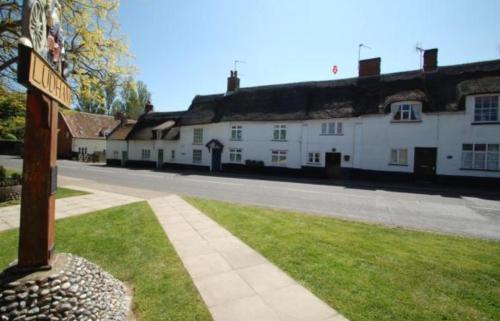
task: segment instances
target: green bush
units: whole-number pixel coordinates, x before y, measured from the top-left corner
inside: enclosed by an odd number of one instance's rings
[[[6,169],[2,166],[0,166],[0,181],[4,181],[5,180],[7,175],[6,173]]]
[[[17,183],[15,184],[21,184],[22,182],[22,175],[18,173],[13,173],[11,176],[11,180],[15,182]]]

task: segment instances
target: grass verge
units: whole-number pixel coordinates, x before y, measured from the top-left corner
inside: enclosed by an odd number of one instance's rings
[[[191,280],[149,206],[144,202],[133,204],[100,211],[85,215],[56,221],[56,244],[59,252],[68,252],[82,256],[99,265],[116,277],[134,287],[134,310],[139,321],[175,321],[194,320],[199,321],[212,320]],[[0,234],[0,268],[5,266],[16,258],[18,230],[10,230]]]
[[[59,187],[57,189],[56,195],[56,199],[60,199],[70,197],[85,195],[90,194],[87,192],[71,189],[67,188]],[[20,200],[12,200],[10,201],[2,202],[0,203],[0,207],[4,207],[9,206],[18,205],[20,204]]]
[[[319,297],[353,321],[410,320],[418,321],[431,320],[500,320],[500,242],[458,237],[352,222],[331,218],[306,215],[302,213],[274,210],[187,197],[186,200],[218,222],[303,284]]]

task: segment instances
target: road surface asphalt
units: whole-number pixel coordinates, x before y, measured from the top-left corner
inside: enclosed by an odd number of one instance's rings
[[[241,177],[215,176],[208,173],[172,172],[120,168],[63,160],[58,161],[59,185],[70,184],[116,192],[148,199],[174,193],[232,202],[299,211],[316,214],[387,225],[500,240],[500,190],[497,194],[451,191],[434,187],[387,186],[379,187],[375,185],[351,183],[340,185],[329,185],[327,181],[315,181],[254,177]],[[22,159],[11,156],[0,156],[0,164],[6,167],[20,170],[22,166]]]

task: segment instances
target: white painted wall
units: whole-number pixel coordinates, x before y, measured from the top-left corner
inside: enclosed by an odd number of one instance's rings
[[[242,152],[242,164],[247,160],[263,161],[266,166],[273,166],[271,159],[273,150],[286,150],[288,158],[286,168],[300,168],[304,166],[324,166],[325,153],[334,150],[351,158],[347,161],[342,156],[342,167],[382,171],[403,172],[412,173],[414,166],[414,151],[416,147],[437,147],[437,174],[448,175],[486,177],[500,177],[500,171],[483,171],[461,170],[462,143],[500,143],[500,124],[482,125],[473,125],[474,96],[466,98],[466,111],[459,112],[422,113],[420,122],[392,122],[393,114],[367,115],[355,118],[297,121],[269,122],[228,122],[182,127],[180,133],[180,141],[129,141],[129,160],[141,160],[141,150],[145,148],[151,149],[151,160],[156,161],[158,148],[164,149],[164,161],[183,164],[192,164],[193,149],[202,149],[202,162],[196,165],[211,166],[211,154],[205,146],[212,139],[218,139],[224,146],[221,163],[230,163],[229,152],[231,148],[240,148]],[[408,150],[408,166],[395,166],[390,164],[390,152],[392,148],[404,148]],[[343,122],[343,135],[321,135],[321,124],[325,122]],[[287,127],[287,141],[273,141],[273,127],[284,123]],[[234,124],[242,126],[242,141],[231,141],[231,128]],[[193,132],[195,128],[203,128],[203,145],[193,145]],[[321,163],[317,165],[308,164],[308,152],[321,152]],[[171,150],[175,150],[175,159],[171,159]]]
[[[89,139],[77,138],[73,138],[72,143],[72,152],[78,152],[80,147],[86,147],[87,149],[87,154],[92,154],[95,152],[101,152],[106,151],[106,140],[102,139]]]
[[[107,140],[106,143],[106,159],[120,159],[121,161],[122,156],[122,152],[128,150],[127,145],[127,141],[123,140]],[[119,156],[115,157],[115,152],[119,153],[117,155]]]

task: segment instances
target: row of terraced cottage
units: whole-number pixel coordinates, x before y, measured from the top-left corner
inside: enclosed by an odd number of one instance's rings
[[[214,171],[249,172],[302,175],[319,177],[409,179],[458,181],[500,184],[499,148],[500,144],[499,98],[500,94],[500,60],[441,67],[437,66],[437,49],[425,51],[423,68],[418,70],[380,75],[380,58],[359,61],[359,77],[350,79],[240,88],[237,72],[231,72],[226,93],[195,97],[187,111],[175,112],[154,112],[149,105],[136,123],[123,122],[107,138],[107,163],[111,165],[144,166],[163,168],[195,168]]]

